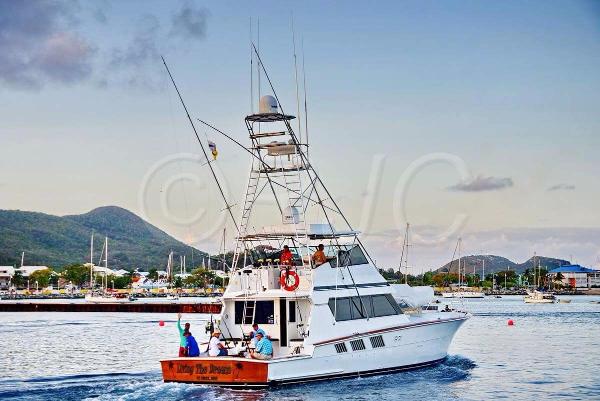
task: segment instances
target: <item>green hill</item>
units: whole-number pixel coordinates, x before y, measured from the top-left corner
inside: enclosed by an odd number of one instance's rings
[[[485,261],[485,269],[486,275],[490,273],[495,273],[509,269],[521,274],[527,269],[533,270],[533,257],[525,262],[519,264],[501,256],[491,255],[469,255],[461,258],[461,269],[464,267],[467,274],[476,273],[481,275],[482,271],[483,261]],[[562,265],[569,264],[569,261],[558,259],[540,256],[536,256],[536,264],[549,270],[553,269]],[[445,265],[437,269],[436,272],[444,272],[458,273],[458,258],[450,262],[446,263]]]
[[[131,269],[164,268],[170,251],[174,250],[176,261],[179,255],[187,255],[188,262],[192,260],[192,254],[196,259],[206,254],[175,239],[126,209],[112,206],[98,208],[84,214],[59,217],[42,213],[13,210],[0,210],[0,264],[5,265],[19,264],[21,251],[25,251],[25,264],[32,265],[38,264],[59,267],[74,263],[83,263],[89,260],[89,244],[92,231],[96,234],[95,251],[97,263],[105,236],[109,237],[109,267]]]

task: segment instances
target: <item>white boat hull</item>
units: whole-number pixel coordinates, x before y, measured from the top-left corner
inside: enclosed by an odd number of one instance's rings
[[[132,302],[132,300],[128,298],[105,297],[100,296],[86,296],[85,299],[86,302],[99,304],[102,303],[102,304],[107,303],[128,303]]]
[[[551,304],[555,302],[554,300],[550,299],[537,299],[525,297],[524,300],[525,303],[540,304]]]
[[[465,320],[461,319],[435,324],[429,324],[405,328],[401,328],[383,333],[378,333],[350,338],[345,341],[348,352],[342,353],[337,353],[334,344],[340,341],[316,346],[312,357],[303,359],[275,360],[269,366],[269,381],[273,384],[288,384],[336,378],[363,376],[387,373],[416,368],[439,363],[447,356],[449,346],[457,330]],[[369,338],[375,335],[382,335],[385,346],[378,348],[372,348]],[[360,351],[353,351],[349,342],[357,339],[363,339],[367,349]]]
[[[326,340],[316,344],[312,355],[296,355],[277,358],[267,361],[259,361],[233,357],[221,357],[177,358],[161,361],[163,369],[163,376],[166,382],[172,381],[246,388],[293,384],[341,378],[358,377],[390,373],[429,366],[443,361],[447,357],[449,345],[458,329],[469,316],[464,313],[453,313],[451,317],[439,321],[427,320],[337,339]],[[254,374],[258,369],[242,366],[259,364],[261,370],[267,367],[264,379],[257,380]],[[383,346],[374,348],[369,338],[382,335]],[[353,350],[350,342],[362,339],[365,346],[363,350]],[[345,343],[347,352],[338,353],[335,344]],[[200,375],[196,372],[226,372],[226,375]],[[250,374],[247,381],[243,379],[244,374]],[[229,361],[229,365],[226,369],[221,366]]]
[[[480,299],[485,297],[485,294],[480,292],[445,292],[447,293],[442,293],[442,297],[445,298],[474,298],[472,299],[478,298]]]

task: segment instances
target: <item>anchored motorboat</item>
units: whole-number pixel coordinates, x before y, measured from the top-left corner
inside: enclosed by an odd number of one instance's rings
[[[258,111],[244,118],[252,146],[245,148],[252,158],[240,219],[234,219],[238,233],[227,285],[221,300],[222,311],[214,320],[214,327],[220,333],[219,342],[229,351],[227,356],[174,357],[161,361],[163,381],[247,388],[381,374],[434,365],[445,359],[451,342],[459,327],[470,317],[469,313],[449,309],[418,311],[433,299],[433,290],[393,286],[384,279],[360,239],[359,232],[353,229],[309,160],[305,135],[303,140],[300,126],[296,132],[290,123],[295,117],[284,113],[277,96],[266,95],[260,98]],[[264,360],[250,359],[239,351],[252,346],[247,336],[255,322],[269,335],[273,350],[272,359]],[[253,212],[258,201],[270,197],[274,210],[269,214]],[[165,62],[166,67],[186,111],[186,106]],[[226,210],[231,213],[231,206],[222,192]],[[323,250],[319,258],[314,254],[318,248]]]
[[[528,292],[528,295],[524,296],[524,303],[540,303],[547,304],[556,302],[556,297],[554,294],[535,290],[536,291]]]

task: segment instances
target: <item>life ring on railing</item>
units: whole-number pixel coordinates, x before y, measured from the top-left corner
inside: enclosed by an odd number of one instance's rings
[[[283,289],[289,291],[293,291],[297,289],[299,285],[300,278],[296,271],[286,269],[282,271],[280,277],[280,283]]]

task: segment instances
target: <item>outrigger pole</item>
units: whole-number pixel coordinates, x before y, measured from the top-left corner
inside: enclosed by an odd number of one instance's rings
[[[239,236],[240,233],[239,228],[231,210],[233,205],[230,205],[226,197],[212,165],[209,160],[208,155],[204,146],[198,134],[192,119],[190,115],[180,92],[177,86],[166,62],[163,56],[161,56],[164,65],[173,85],[177,93],[181,103],[184,109],[190,124],[201,147],[203,153],[207,161],[212,174],[216,184],[225,203],[226,207]]]

